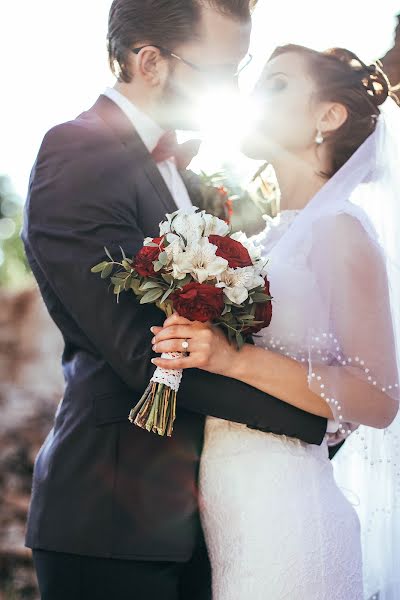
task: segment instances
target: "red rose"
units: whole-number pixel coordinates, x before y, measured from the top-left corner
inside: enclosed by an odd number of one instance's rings
[[[175,310],[182,316],[192,321],[197,321],[204,322],[213,320],[220,316],[224,308],[223,290],[207,284],[201,284],[197,282],[193,282],[188,284],[170,296]]]
[[[228,261],[229,267],[234,268],[252,266],[252,261],[248,251],[241,243],[228,237],[224,237],[216,235],[210,235],[209,238],[210,243],[214,244],[218,248],[216,252],[217,256],[224,258]]]
[[[156,277],[157,275],[154,269],[153,262],[157,260],[160,254],[164,249],[163,242],[165,237],[153,238],[153,243],[157,244],[157,247],[149,246],[143,246],[134,259],[133,266],[136,271],[140,276],[145,277]]]
[[[251,328],[251,333],[258,333],[262,329],[269,326],[271,322],[272,318],[272,303],[273,302],[269,301],[264,303],[260,303],[256,305],[255,314],[255,320],[261,322],[261,323]],[[264,290],[266,295],[270,296],[270,284],[267,278],[265,278],[265,285]]]

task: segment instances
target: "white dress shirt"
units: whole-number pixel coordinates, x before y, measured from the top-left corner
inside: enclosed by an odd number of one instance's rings
[[[131,122],[150,153],[154,150],[165,131],[147,115],[140,110],[129,100],[114,88],[107,88],[103,94],[115,103],[121,109]],[[173,159],[169,159],[156,164],[178,208],[190,208],[192,205],[189,195]]]

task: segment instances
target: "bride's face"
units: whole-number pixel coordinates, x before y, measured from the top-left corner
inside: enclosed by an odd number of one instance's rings
[[[301,155],[315,144],[315,138],[317,131],[317,107],[315,97],[316,87],[307,69],[305,58],[293,52],[288,52],[274,58],[268,62],[254,90],[254,97],[259,114],[246,134],[242,144],[243,152],[251,158],[273,162],[275,158],[282,156],[288,152]]]

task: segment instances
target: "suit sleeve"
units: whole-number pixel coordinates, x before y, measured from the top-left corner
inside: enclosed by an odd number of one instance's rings
[[[120,175],[127,169],[121,169],[121,149],[105,143],[90,131],[86,131],[74,124],[68,124],[51,130],[44,140],[31,181],[26,232],[31,252],[54,292],[72,319],[84,334],[88,351],[102,356],[122,380],[134,391],[139,394],[143,392],[153,372],[150,326],[163,323],[164,315],[153,306],[140,305],[133,294],[121,294],[119,305],[111,290],[107,291],[105,282],[89,272],[92,266],[104,260],[104,246],[108,247],[115,257],[120,256],[120,246],[128,254],[135,255],[142,246],[144,234],[138,226],[136,193]],[[178,397],[180,407],[195,412],[242,423],[261,430],[289,435],[314,443],[320,443],[326,430],[326,420],[304,412],[241,382],[196,370],[186,371]]]
[[[129,186],[119,163],[124,159],[123,148],[102,139],[98,134],[71,123],[55,128],[46,135],[32,175],[25,228],[29,248],[50,286],[71,318],[84,335],[85,350],[102,356],[122,380],[135,392],[140,393],[154,370],[150,360],[152,335],[149,328],[154,324],[162,324],[164,316],[154,306],[141,306],[133,294],[121,293],[119,305],[108,282],[91,273],[91,268],[105,259],[105,245],[116,260],[121,257],[120,246],[129,255],[135,255],[143,244],[144,235],[137,224],[135,190]]]

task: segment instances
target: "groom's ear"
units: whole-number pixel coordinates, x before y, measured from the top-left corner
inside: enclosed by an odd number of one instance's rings
[[[133,69],[133,73],[139,74],[149,85],[156,87],[164,83],[168,75],[168,64],[167,59],[163,56],[158,48],[151,46],[145,46],[136,57],[136,63]]]
[[[323,133],[321,134],[327,134],[332,133],[338,130],[346,121],[348,117],[348,112],[346,107],[343,104],[335,102],[337,103],[324,103],[321,115],[317,125],[317,129]]]

